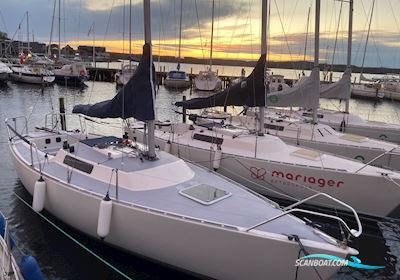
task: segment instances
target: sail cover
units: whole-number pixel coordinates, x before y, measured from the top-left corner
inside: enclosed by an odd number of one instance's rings
[[[245,80],[234,85],[209,97],[195,98],[185,101],[175,103],[176,106],[183,107],[186,109],[199,109],[220,106],[241,106],[246,105],[250,107],[265,106],[265,74],[264,76],[265,70],[266,55],[264,54],[260,56],[260,57],[253,71]]]
[[[315,108],[319,108],[319,89],[320,85],[319,70],[318,66],[312,70],[312,71],[309,77],[303,77],[291,88],[285,89],[281,91],[273,92],[268,94],[267,102],[267,106],[280,107],[294,107]]]
[[[142,121],[151,120],[155,119],[153,98],[155,90],[155,72],[154,65],[152,65],[152,74],[153,82],[150,81],[150,44],[145,44],[143,47],[143,54],[135,73],[125,86],[119,90],[117,94],[113,99],[104,101],[91,105],[76,105],[73,109],[73,113],[80,113],[91,117],[106,118],[122,118],[124,119],[132,117]]]
[[[341,99],[346,100],[350,99],[351,93],[351,68],[347,68],[343,74],[342,78],[338,81],[329,85],[321,87],[320,93],[320,97],[322,98],[333,99]]]

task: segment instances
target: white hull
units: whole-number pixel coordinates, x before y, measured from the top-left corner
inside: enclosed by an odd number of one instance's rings
[[[362,162],[367,163],[378,157],[378,159],[373,161],[372,165],[391,169],[400,170],[400,150],[398,149],[389,154],[389,153],[382,156],[386,151],[382,149],[372,148],[368,148],[346,145],[331,143],[324,142],[320,141],[315,141],[302,139],[298,141],[295,139],[297,138],[279,136],[282,140],[289,144],[297,145],[297,141],[300,146],[308,147],[309,148],[326,152],[335,155],[339,155],[347,158],[359,160]]]
[[[9,75],[10,79],[15,82],[29,83],[32,84],[42,84],[51,83],[54,81],[55,77],[53,76],[42,76],[28,75],[13,73]]]
[[[228,143],[230,136],[226,136],[222,148],[222,158],[218,172],[264,195],[286,199],[290,196],[299,199],[304,198],[317,192],[324,192],[352,206],[358,212],[374,216],[387,216],[400,205],[400,187],[381,174],[374,173],[367,175],[362,172],[356,173],[347,171],[341,168],[340,160],[335,168],[320,168],[310,166],[306,161],[302,164],[280,162],[276,159],[260,159],[254,157],[254,146],[249,148],[248,156],[244,155],[240,149],[238,153],[243,155],[232,153],[235,149],[233,141]],[[205,144],[187,137],[171,136],[166,133],[157,131],[156,136],[156,144],[163,148],[168,139],[172,139],[171,153],[187,160],[199,163],[208,168],[212,168],[215,146],[209,143]],[[335,206],[325,200],[319,200],[312,204],[322,206]],[[140,141],[142,136],[141,130],[136,129],[135,133]],[[242,148],[246,150],[248,143],[237,143]],[[395,182],[400,184],[400,178],[395,178]],[[259,149],[263,149],[263,145],[259,143]],[[224,151],[226,146],[229,152]]]
[[[265,121],[265,133],[277,136],[288,144],[302,146],[352,159],[360,160],[361,162],[368,163],[375,166],[398,170],[400,170],[400,149],[396,144],[369,138],[336,131],[329,126],[324,124],[312,124],[301,120],[290,114],[290,112],[269,112],[268,116]],[[241,116],[233,117],[233,121],[240,122],[245,122],[247,127],[255,127],[255,122],[253,117]]]
[[[190,87],[191,83],[190,80],[174,79],[169,79],[167,78],[164,83],[165,87],[172,88],[172,89],[177,88],[186,88]]]
[[[371,138],[395,143],[400,144],[400,125],[380,122],[374,121],[368,121],[361,118],[353,114],[346,114],[342,112],[329,110],[325,109],[319,109],[318,113],[324,117],[319,118],[319,122],[330,126],[336,130],[342,132],[365,136]],[[302,111],[297,112],[301,115],[304,112]]]
[[[218,79],[208,80],[201,80],[196,78],[195,81],[195,86],[197,90],[204,91],[216,91],[221,89],[222,85],[221,79],[217,78]]]
[[[252,232],[248,233],[185,219],[181,217],[114,200],[110,233],[105,239],[104,242],[130,252],[148,257],[157,261],[199,274],[218,279],[246,279],[250,274],[252,279],[265,279],[266,275],[275,279],[289,279],[294,277],[296,268],[294,264],[299,252],[299,247],[297,242],[289,241],[285,235],[275,234],[261,236]],[[46,183],[45,209],[63,222],[92,237],[97,238],[96,232],[99,206],[102,197],[96,194],[66,184],[62,181],[48,176],[44,172],[43,176]],[[16,170],[23,184],[29,193],[33,194],[35,182],[39,177],[39,171],[33,168],[19,158],[11,144],[11,152]],[[326,248],[315,248],[312,240],[302,242],[309,253],[320,253],[333,254],[344,258],[346,254],[355,252],[342,250],[333,245],[325,245]],[[319,279],[312,267],[304,267],[299,270],[300,279]],[[334,267],[317,268],[323,279],[327,279],[338,270]]]
[[[399,101],[400,101],[400,92],[396,91],[384,90],[383,88],[382,92],[384,95],[384,99]]]
[[[377,92],[375,88],[367,87],[363,85],[353,85],[352,88],[352,96],[360,97],[373,98],[381,98],[385,99],[390,100],[400,101],[400,92],[397,90],[391,90],[387,88],[383,85]]]
[[[358,97],[369,98],[379,99],[384,98],[385,95],[384,94],[382,91],[382,90],[371,87],[367,87],[364,85],[352,85],[351,91],[351,95],[354,97]]]

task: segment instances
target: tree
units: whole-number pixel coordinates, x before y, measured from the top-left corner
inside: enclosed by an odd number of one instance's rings
[[[8,39],[8,36],[6,32],[4,32],[0,31],[0,40],[3,40]]]

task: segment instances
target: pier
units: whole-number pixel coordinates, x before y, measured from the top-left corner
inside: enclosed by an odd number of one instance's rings
[[[119,69],[91,67],[86,67],[91,81],[115,82],[115,75],[119,70]],[[219,75],[217,69],[217,75],[221,80],[223,89],[227,88],[230,84],[231,80],[235,79],[240,77],[239,76]],[[164,66],[158,71],[156,71],[157,81],[157,85],[163,85],[168,73]],[[192,84],[193,84],[193,81],[198,74],[199,73],[193,73],[192,67],[190,73],[187,73]],[[292,79],[285,79],[285,82],[290,85],[294,84]]]
[[[114,82],[115,82],[115,74],[120,70],[116,69],[108,68],[103,68],[87,67],[87,70],[91,81]],[[165,70],[165,66],[160,71],[156,71],[157,79],[157,84],[159,85],[163,85],[168,73],[169,72]],[[222,83],[222,87],[225,88],[229,86],[231,80],[238,77],[238,76],[219,75],[220,80],[221,79]],[[192,70],[191,73],[187,73],[191,82],[193,83],[193,81],[197,75],[197,72],[195,75]],[[217,73],[218,75],[218,70]]]

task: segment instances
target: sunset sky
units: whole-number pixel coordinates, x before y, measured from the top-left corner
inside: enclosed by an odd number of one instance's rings
[[[61,45],[93,45],[93,35],[88,36],[89,27],[95,22],[95,33],[96,45],[106,47],[108,51],[128,52],[129,0],[61,0]],[[214,57],[234,59],[257,59],[259,54],[261,0],[215,0]],[[307,30],[307,15],[310,8],[310,20],[306,58],[311,61],[313,57],[315,4],[315,0],[271,0],[269,48],[269,56],[271,60],[303,60]],[[400,68],[400,14],[400,0],[376,0],[365,64],[369,66],[380,66]],[[29,10],[30,30],[34,32],[36,41],[49,42],[54,0],[0,0],[0,31],[6,31],[12,38],[25,12]],[[335,51],[334,63],[345,63],[346,59],[348,17],[349,3],[332,0],[321,0],[321,30],[320,61],[331,63]],[[209,57],[211,25],[211,0],[183,0],[182,56]],[[154,52],[158,54],[176,56],[179,28],[180,0],[155,0],[151,2],[152,14],[152,33]],[[371,9],[373,0],[354,0],[353,64],[361,65]],[[132,0],[132,49],[134,53],[140,52],[143,41],[143,5],[141,0]],[[26,39],[26,21],[23,21],[21,34],[17,32],[14,39]],[[53,35],[53,42],[58,42],[58,6]],[[334,52],[336,32],[337,34],[336,49]],[[122,39],[125,25],[125,41]],[[342,4],[342,9],[340,18],[340,8]],[[123,21],[125,9],[125,24]]]

